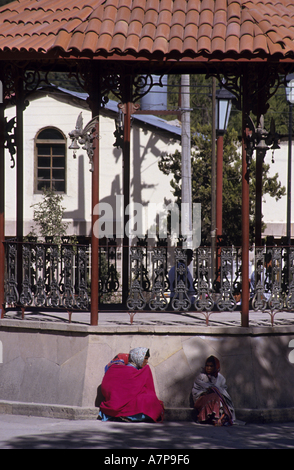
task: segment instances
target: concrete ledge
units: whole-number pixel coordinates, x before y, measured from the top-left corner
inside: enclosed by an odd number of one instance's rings
[[[59,419],[78,420],[97,420],[99,412],[99,408],[82,407],[45,404],[6,401],[0,400],[0,414],[5,414],[31,416]],[[258,410],[250,409],[237,409],[236,412],[237,419],[246,423],[258,423],[258,424],[290,422],[294,422],[294,408],[286,408],[284,409],[263,409]],[[167,408],[165,411],[165,416],[164,420],[168,422],[189,422],[194,421],[194,411],[190,408]]]
[[[94,407],[93,408],[73,406],[53,405],[49,404],[29,403],[6,401],[0,400],[0,414],[4,414],[19,415],[52,418],[74,420],[98,419],[99,409]]]
[[[236,412],[237,419],[238,419],[247,423],[257,423],[261,424],[270,423],[277,423],[294,422],[294,408],[282,408],[278,409],[237,409]]]
[[[115,334],[120,335],[138,334],[143,335],[148,335],[152,334],[161,335],[188,335],[217,336],[215,337],[232,336],[255,337],[278,335],[294,335],[294,325],[280,326],[261,326],[263,327],[254,326],[246,328],[237,326],[214,326],[184,325],[137,325],[97,326],[92,326],[69,323],[11,319],[0,319],[0,330],[4,331],[15,330],[47,332],[53,332],[57,334],[72,333],[82,335],[111,335]]]

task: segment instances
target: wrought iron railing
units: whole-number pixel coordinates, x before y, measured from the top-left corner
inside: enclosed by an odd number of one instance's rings
[[[89,306],[88,267],[88,245],[73,244],[64,238],[62,245],[51,243],[49,239],[44,243],[39,243],[31,240],[24,243],[18,243],[16,239],[5,241],[6,255],[5,297],[6,307],[19,306],[23,308],[35,307],[63,308],[69,310],[75,309],[87,310]]]
[[[211,247],[200,247],[194,251],[193,267],[190,279],[187,270],[187,251],[180,246],[171,250],[164,240],[151,248],[144,239],[130,247],[129,270],[129,290],[126,301],[126,309],[131,312],[147,310],[156,311],[194,311],[204,313],[207,322],[212,311],[235,311],[242,303],[241,259],[241,248],[223,246],[218,248],[216,259],[212,259]],[[89,311],[91,299],[91,288],[90,243],[72,243],[65,237],[61,245],[54,244],[49,238],[44,244],[32,239],[20,244],[15,238],[5,241],[6,255],[5,294],[6,308],[18,306],[24,309],[31,307]],[[275,313],[283,310],[294,311],[294,247],[282,246],[264,246],[251,250],[250,283],[250,304],[252,309],[258,311],[268,310],[273,321]],[[113,238],[100,246],[99,298],[101,309],[106,305],[122,305],[122,294],[121,281],[123,270],[121,256],[122,248]],[[169,270],[174,263],[175,269],[174,284],[170,286]]]

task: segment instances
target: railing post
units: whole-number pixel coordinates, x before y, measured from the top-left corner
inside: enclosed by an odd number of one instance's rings
[[[5,288],[4,290],[5,282],[5,248],[4,244],[5,240],[5,162],[4,157],[5,159],[4,143],[5,135],[4,131],[5,127],[4,110],[4,105],[0,102],[0,307],[1,319],[4,315],[5,303]]]
[[[99,239],[94,233],[94,226],[99,217],[94,209],[99,202],[99,138],[98,140],[99,132],[99,121],[97,121],[95,128],[95,138],[93,161],[92,184],[92,223],[91,246],[91,325],[95,326],[98,325],[99,309]]]
[[[247,107],[248,97],[247,95],[248,91],[247,84],[248,76],[245,70],[243,76],[243,87],[242,91],[243,95],[242,104],[242,299],[241,322],[242,327],[249,327],[249,166],[247,155],[246,143],[247,131],[246,127]]]

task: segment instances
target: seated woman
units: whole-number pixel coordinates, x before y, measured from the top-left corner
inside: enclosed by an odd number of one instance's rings
[[[127,363],[125,356],[120,354],[113,359],[106,367],[106,371],[100,388],[104,398],[100,406],[99,418],[105,421],[109,420],[130,421],[151,421],[156,422],[163,421],[163,415],[164,409],[163,404],[156,396],[152,374],[148,362],[150,355],[148,348],[137,348],[130,351]]]
[[[195,380],[192,390],[192,394],[194,402],[194,407],[197,413],[197,421],[204,424],[212,424],[216,426],[231,425],[234,423],[235,415],[233,404],[230,396],[227,391],[226,381],[224,377],[219,373],[220,369],[220,361],[214,356],[210,356],[206,361],[204,369]]]

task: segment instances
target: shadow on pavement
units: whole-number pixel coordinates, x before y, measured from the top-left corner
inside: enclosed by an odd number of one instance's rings
[[[1,448],[12,449],[94,449],[115,450],[144,449],[148,450],[157,449],[177,450],[208,449],[282,449],[294,447],[294,423],[266,425],[252,425],[217,428],[209,426],[202,426],[192,423],[166,423],[162,424],[132,423],[103,423],[94,421],[77,425],[80,429],[69,429],[62,431],[56,429],[57,433],[47,432],[11,438],[1,444]]]

